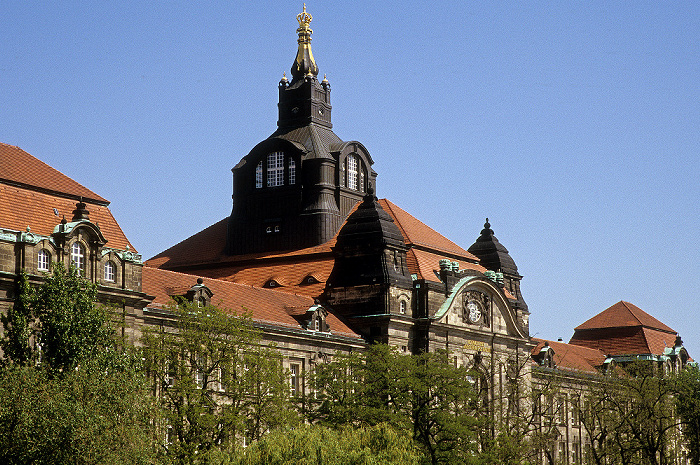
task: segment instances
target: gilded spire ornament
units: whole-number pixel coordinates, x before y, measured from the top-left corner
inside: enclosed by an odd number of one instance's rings
[[[296,57],[291,69],[291,74],[293,78],[293,82],[299,79],[303,79],[308,76],[314,78],[318,75],[318,68],[313,57],[310,44],[312,31],[309,26],[312,20],[312,16],[306,12],[306,6],[304,2],[303,11],[296,16],[299,26],[297,30],[298,36],[298,49]]]

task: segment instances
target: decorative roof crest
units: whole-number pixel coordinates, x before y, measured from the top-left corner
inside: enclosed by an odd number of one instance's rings
[[[312,16],[306,12],[306,6],[304,2],[303,7],[303,12],[298,14],[296,17],[298,22],[300,26],[300,28],[308,28],[310,23],[312,20]]]

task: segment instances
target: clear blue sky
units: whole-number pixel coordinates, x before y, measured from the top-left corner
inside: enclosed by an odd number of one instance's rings
[[[486,217],[524,275],[522,290],[531,311],[531,335],[568,341],[575,326],[620,300],[632,302],[678,331],[693,356],[700,359],[700,214],[700,1],[594,1],[366,2],[309,2],[315,60],[331,82],[334,130],[343,140],[361,140],[374,157],[379,197],[386,197],[465,248],[475,241]],[[302,2],[134,2],[36,2],[5,0],[0,5],[0,141],[19,146],[112,201],[111,210],[136,248],[147,258],[230,214],[231,207],[231,167],[276,128],[277,82],[289,69],[296,53],[296,16]]]

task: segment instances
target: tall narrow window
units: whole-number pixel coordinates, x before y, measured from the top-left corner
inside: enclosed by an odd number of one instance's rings
[[[267,187],[271,187],[282,186],[284,182],[284,152],[274,152],[267,155]]]
[[[109,282],[113,282],[115,281],[116,267],[113,261],[107,261],[109,262],[105,263],[104,270],[104,280]]]
[[[45,249],[43,249],[38,252],[37,259],[37,267],[38,271],[49,272],[50,256],[49,252]]]
[[[290,393],[292,397],[294,397],[301,393],[299,391],[300,383],[299,385],[300,367],[298,364],[290,364]]]
[[[358,168],[357,157],[351,153],[347,158],[347,179],[348,177],[347,187],[351,189],[358,190]]]
[[[258,188],[262,188],[263,186],[263,169],[262,162],[263,161],[259,162],[256,168],[255,177],[255,187]]]
[[[84,260],[84,248],[79,242],[74,242],[71,248],[71,263],[76,269],[79,276],[83,276],[84,274],[85,261]]]
[[[359,183],[359,188],[361,192],[365,192],[365,173],[363,169],[359,170],[359,178],[360,176]]]
[[[289,161],[289,185],[294,185],[296,180],[296,166],[294,158],[290,158]]]

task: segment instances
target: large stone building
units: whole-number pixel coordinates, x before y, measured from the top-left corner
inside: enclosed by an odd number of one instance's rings
[[[496,238],[488,220],[467,251],[409,214],[390,200],[375,197],[377,178],[369,151],[359,141],[343,141],[332,131],[330,85],[325,77],[319,82],[319,71],[311,50],[310,14],[298,14],[298,50],[289,76],[279,81],[279,115],[275,132],[254,147],[233,169],[233,209],[231,215],[143,263],[109,211],[108,201],[13,145],[0,144],[0,312],[13,301],[17,275],[23,270],[38,283],[53,261],[76,266],[84,277],[98,284],[101,299],[118,305],[135,340],[143,326],[167,318],[165,307],[174,296],[205,304],[213,303],[233,311],[248,310],[267,341],[274,342],[284,356],[294,390],[304,390],[302,373],[336,353],[360,350],[374,342],[388,343],[407,353],[447,349],[457,364],[477,368],[483,375],[481,388],[497,415],[506,414],[513,377],[524,388],[546,381],[554,370],[565,374],[574,385],[580,377],[601,372],[612,361],[643,357],[671,371],[684,365],[689,359],[676,332],[631,304],[621,302],[579,326],[569,344],[529,337],[529,310],[520,291],[521,274],[506,248]],[[574,418],[566,416],[555,454],[565,463],[580,461],[587,439]]]

